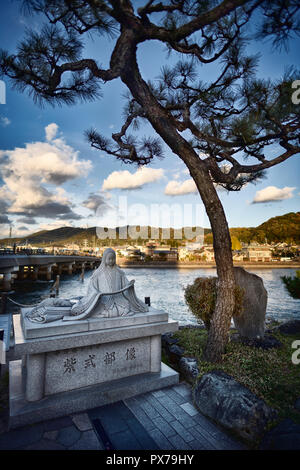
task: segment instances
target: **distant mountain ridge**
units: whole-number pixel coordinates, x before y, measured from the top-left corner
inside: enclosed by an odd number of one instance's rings
[[[47,231],[40,231],[24,237],[7,238],[0,240],[0,244],[9,243],[11,244],[15,242],[18,243],[26,242],[29,244],[37,246],[49,244],[53,245],[57,244],[62,245],[75,243],[76,244],[82,244],[86,240],[90,243],[94,243],[95,239],[101,241],[97,234],[97,227],[84,228],[72,227],[60,227],[60,228]],[[128,238],[128,242],[126,239],[119,238],[119,232],[125,228],[123,227],[116,227],[116,239],[120,244],[129,242],[133,244],[137,242],[137,239]],[[146,228],[148,229],[149,240],[151,237],[151,230],[159,230],[159,239],[162,239],[162,230],[169,230],[156,227],[144,226],[136,226],[140,227],[141,231]],[[174,240],[174,228],[170,228],[170,240]],[[204,229],[204,234],[209,233],[211,229]],[[184,227],[186,228],[195,229],[195,227]],[[127,226],[128,230],[132,226]]]
[[[252,227],[230,228],[231,237],[235,237],[241,242],[249,243],[255,241],[259,243],[278,243],[283,242],[300,244],[300,212],[291,212],[281,216],[277,216],[270,219],[256,227]],[[86,239],[90,247],[96,242],[105,242],[105,240],[100,240],[97,236],[96,227],[85,228],[73,227],[60,227],[60,228],[47,231],[45,230],[34,233],[25,237],[11,238],[7,238],[0,240],[0,244],[25,243],[27,239],[27,243],[35,246],[52,245],[64,245],[73,243],[81,245]],[[124,227],[119,227],[115,229],[117,237],[115,241],[121,244],[125,244],[129,243],[134,244],[138,241],[129,237],[128,240],[119,239],[119,231]],[[205,242],[212,242],[212,234],[211,229],[204,229]],[[170,227],[170,238],[167,240],[174,240],[174,229]],[[162,228],[159,228],[159,239],[162,240]],[[148,226],[148,234],[150,239],[151,233]],[[106,239],[106,244],[110,240]]]

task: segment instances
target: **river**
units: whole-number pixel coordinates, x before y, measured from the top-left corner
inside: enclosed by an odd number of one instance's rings
[[[135,289],[138,297],[142,300],[146,297],[150,297],[152,306],[167,311],[171,319],[178,321],[180,325],[191,324],[196,324],[197,322],[185,303],[184,296],[184,287],[192,283],[196,277],[217,275],[215,269],[206,268],[192,269],[167,269],[154,268],[124,268],[128,280],[135,279]],[[282,321],[293,319],[300,319],[300,301],[289,296],[280,277],[285,276],[295,276],[295,269],[259,269],[247,268],[248,272],[253,272],[261,277],[268,293],[267,318]],[[51,283],[45,282],[21,282],[15,284],[16,292],[11,297],[22,304],[30,304],[38,302],[49,295]],[[75,297],[86,294],[87,282],[93,271],[86,271],[84,282],[79,281],[79,274],[61,276],[59,297],[64,298]]]

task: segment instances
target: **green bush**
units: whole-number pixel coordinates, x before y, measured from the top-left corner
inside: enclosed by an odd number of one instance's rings
[[[300,298],[300,270],[296,270],[296,277],[282,276],[281,278],[284,283],[286,288],[291,296],[298,299]]]
[[[184,292],[185,300],[195,317],[203,321],[207,330],[209,329],[212,316],[215,308],[217,293],[216,285],[217,281],[217,277],[205,277],[195,279],[194,283],[186,287]],[[244,296],[244,291],[245,290],[236,285],[234,290],[235,298],[235,306],[233,316],[238,316],[242,311],[242,307]]]

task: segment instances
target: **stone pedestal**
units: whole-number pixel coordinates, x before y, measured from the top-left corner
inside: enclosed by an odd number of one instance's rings
[[[177,383],[179,378],[176,372],[161,363],[161,334],[178,330],[178,322],[169,321],[166,313],[150,307],[149,312],[137,314],[130,317],[102,318],[88,318],[84,320],[65,321],[61,320],[44,324],[32,323],[24,316],[28,309],[22,309],[21,315],[14,316],[15,339],[14,360],[10,365],[10,427],[12,428],[100,406]]]

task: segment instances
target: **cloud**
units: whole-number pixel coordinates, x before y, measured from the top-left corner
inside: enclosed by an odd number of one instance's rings
[[[23,226],[19,226],[17,227],[13,226],[12,233],[12,237],[21,237],[28,236],[29,229],[27,227]],[[3,236],[6,238],[8,234],[3,233],[2,237]]]
[[[0,151],[0,158],[2,159],[1,174],[4,184],[0,189],[0,207],[4,200],[7,204],[6,213],[26,216],[31,218],[36,217],[62,218],[77,219],[82,218],[71,210],[72,204],[63,188],[57,186],[55,190],[50,190],[49,185],[60,185],[70,180],[87,175],[92,166],[90,161],[78,159],[78,153],[61,138],[56,138],[58,127],[54,122],[45,128],[47,142],[35,142],[26,144],[24,148],[16,148],[12,150]]]
[[[174,180],[171,181],[170,180],[165,189],[165,194],[171,196],[177,196],[189,194],[193,193],[197,193],[197,188],[193,179],[189,179],[182,182]]]
[[[8,159],[3,163],[2,172],[3,176],[7,178],[13,173],[16,179],[21,180],[23,179],[58,185],[82,176],[86,176],[92,167],[91,161],[87,160],[79,160],[78,153],[70,146],[66,144],[63,138],[59,138],[48,142],[37,142],[26,144],[24,148],[15,148],[14,150],[0,151],[0,156]],[[48,137],[54,136],[53,130],[48,132]]]
[[[22,217],[16,221],[19,223],[22,223],[30,225],[32,225],[36,224],[36,220],[34,218],[30,217]]]
[[[2,214],[7,212],[7,208],[8,209],[10,204],[9,199],[4,187],[0,187],[0,213]]]
[[[11,121],[6,117],[1,117],[0,120],[2,126],[5,127],[6,127],[11,124]]]
[[[65,220],[58,220],[60,221],[56,221],[48,223],[43,223],[39,225],[39,230],[52,230],[63,227],[72,227],[72,226],[69,221]]]
[[[5,191],[1,188],[0,189],[0,224],[7,224],[11,223],[11,221],[8,217],[7,215],[7,211],[9,207],[9,204],[6,196],[7,196]]]
[[[57,133],[58,129],[58,125],[54,123],[52,123],[45,127],[46,140],[49,142],[50,142],[53,140]]]
[[[87,208],[96,213],[97,211],[97,216],[102,215],[112,208],[110,204],[107,203],[107,197],[100,194],[94,193],[90,193],[88,197],[85,201],[82,202],[82,205]]]
[[[261,190],[257,191],[252,202],[253,204],[258,203],[273,202],[280,201],[292,198],[293,196],[292,192],[297,188],[293,187],[290,187],[278,188],[274,186],[269,186]]]
[[[8,215],[4,215],[0,214],[0,224],[9,224],[11,222],[7,216]]]
[[[10,158],[9,167],[3,169],[14,173],[15,177],[19,179],[25,178],[33,180],[37,179],[43,183],[48,183],[57,185],[62,184],[68,181],[81,176],[85,176],[91,168],[91,161],[78,161],[77,153],[60,139],[56,139],[52,144],[38,142],[31,144],[27,144],[25,149],[21,149],[17,148],[12,151],[8,151],[7,154]]]
[[[72,209],[67,205],[56,202],[51,200],[51,199],[42,203],[33,204],[29,204],[21,209],[18,209],[14,207],[8,211],[16,215],[28,215],[31,217],[45,217],[55,219],[67,219],[78,220],[83,217],[72,211]]]
[[[130,173],[128,170],[122,171],[116,171],[112,173],[105,179],[103,183],[102,190],[121,189],[123,190],[128,189],[137,189],[148,183],[152,183],[158,181],[163,177],[164,173],[164,169],[155,169],[143,167],[139,169],[134,173]]]

